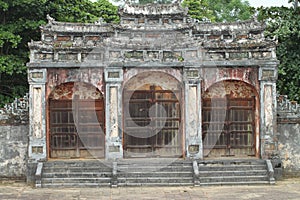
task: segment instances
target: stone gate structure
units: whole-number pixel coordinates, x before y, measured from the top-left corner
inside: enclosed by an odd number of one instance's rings
[[[37,161],[59,158],[65,159],[80,158],[120,159],[136,157],[178,157],[200,159],[226,156],[268,158],[277,150],[276,107],[276,85],[278,61],[275,54],[276,42],[264,37],[265,25],[254,20],[230,23],[218,23],[198,22],[189,17],[186,9],[175,3],[168,5],[149,5],[139,6],[126,4],[119,12],[121,19],[120,24],[109,24],[100,20],[93,24],[88,24],[57,22],[50,17],[47,25],[41,27],[41,41],[33,41],[29,44],[30,50],[30,61],[28,65],[28,78],[30,85],[30,126],[28,156],[30,169],[35,169]]]

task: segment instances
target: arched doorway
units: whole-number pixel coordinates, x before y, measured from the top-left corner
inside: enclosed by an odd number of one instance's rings
[[[100,91],[92,85],[85,83],[76,83],[70,82],[58,86],[50,93],[48,104],[48,136],[49,154],[50,158],[103,158],[104,156],[105,145],[104,124],[104,102],[103,97]]]
[[[213,85],[203,94],[202,99],[203,104],[202,111],[202,136],[204,151],[204,156],[209,157],[235,156],[239,157],[252,156],[256,156],[259,148],[258,145],[258,132],[259,122],[258,107],[259,101],[257,93],[253,87],[241,81],[222,81]]]
[[[123,140],[124,156],[125,158],[136,157],[181,157],[183,154],[183,140],[181,124],[181,89],[177,80],[169,75],[156,73],[153,73],[149,76],[144,76],[147,80],[142,80],[135,77],[127,84],[123,92],[124,112],[124,125]],[[169,83],[166,82],[159,86],[160,78],[168,78]],[[132,87],[139,80],[140,82],[140,87]],[[156,83],[149,80],[155,78]]]

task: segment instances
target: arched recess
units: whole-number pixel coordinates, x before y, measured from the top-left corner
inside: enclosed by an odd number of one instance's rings
[[[68,82],[55,87],[49,96],[48,101],[48,140],[49,158],[103,158],[105,154],[105,137],[104,124],[105,120],[104,116],[104,101],[103,96],[99,90],[91,84],[80,82],[81,83]]]
[[[259,156],[259,97],[257,92],[254,87],[244,82],[232,80],[233,81],[222,81],[214,84],[203,93],[202,100],[203,105],[202,110],[202,136],[204,152],[204,156],[210,157],[234,156],[238,157]]]
[[[182,87],[177,79],[168,74],[161,72],[145,72],[132,77],[125,85],[123,91],[123,110],[124,116],[123,127],[123,140],[124,156],[125,158],[132,157],[182,157],[184,152],[183,147],[182,122],[181,99]]]

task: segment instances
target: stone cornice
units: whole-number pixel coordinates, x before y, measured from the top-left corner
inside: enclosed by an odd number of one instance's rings
[[[179,15],[186,16],[188,11],[188,9],[187,8],[183,8],[180,4],[180,2],[175,2],[177,3],[169,4],[153,4],[139,5],[135,5],[127,3],[121,8],[120,7],[119,12],[121,16],[126,15],[141,15],[146,16],[165,15]]]

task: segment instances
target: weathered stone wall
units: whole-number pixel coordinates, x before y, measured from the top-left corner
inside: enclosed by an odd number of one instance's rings
[[[0,178],[22,178],[26,176],[26,165],[27,151],[28,141],[27,137],[28,133],[28,125],[1,125],[0,128],[0,172],[1,170]]]
[[[300,176],[300,117],[300,105],[295,102],[287,100],[287,96],[279,96],[278,101],[278,114],[277,119],[278,145],[279,155],[282,161],[283,173],[284,176]]]
[[[0,109],[0,179],[5,178],[22,179],[26,177],[27,147],[28,149],[28,135],[29,131],[28,122],[28,96],[24,96],[26,97],[20,99],[16,99],[13,103],[5,106],[4,108]]]

